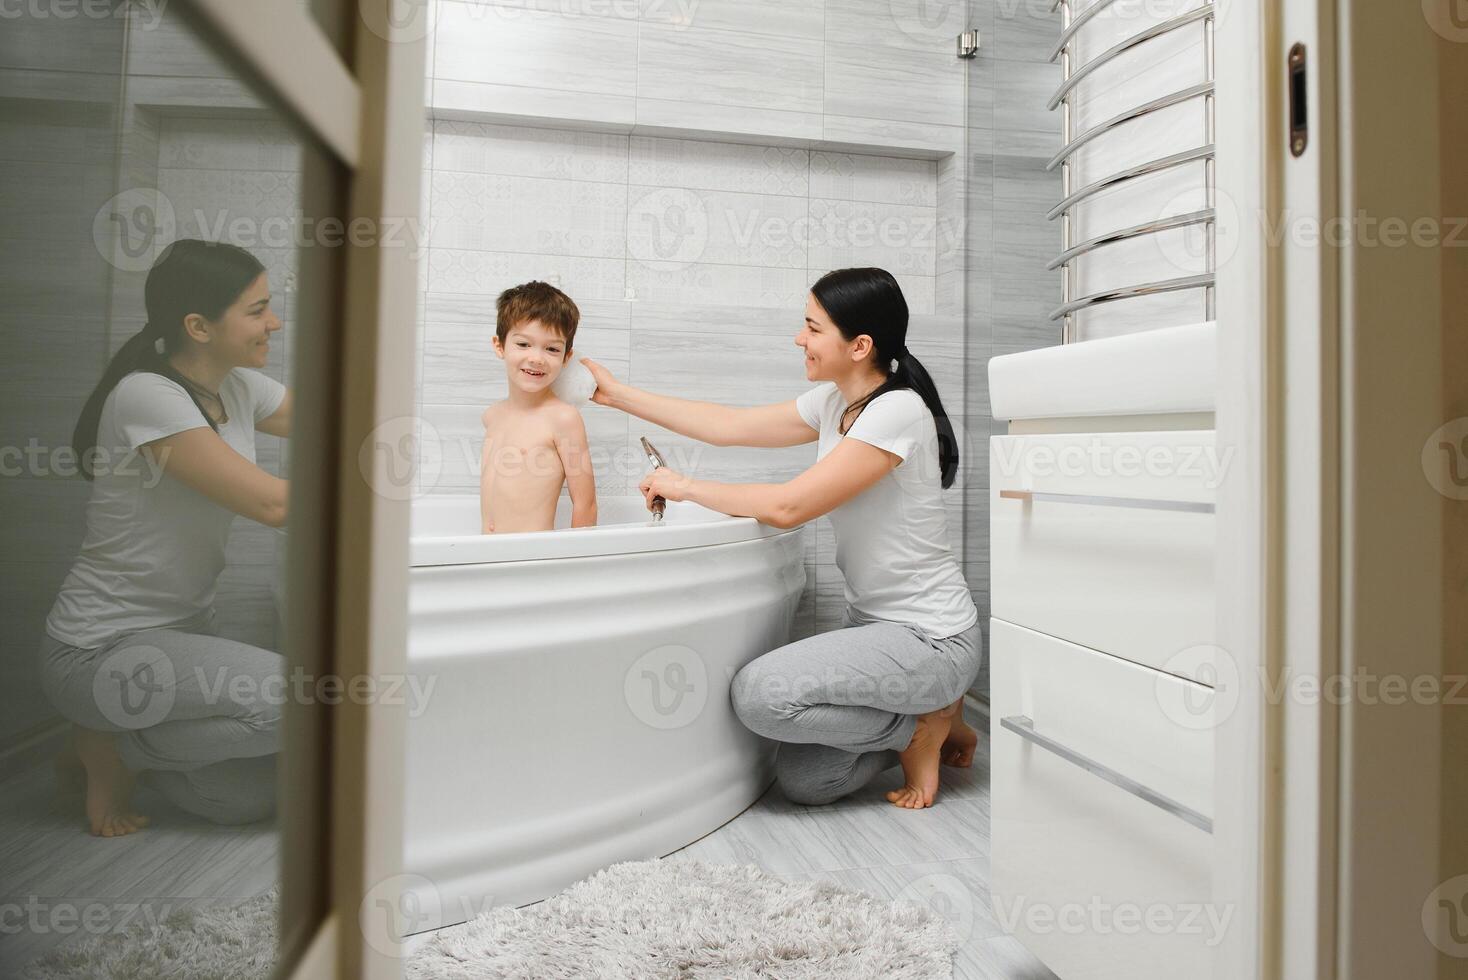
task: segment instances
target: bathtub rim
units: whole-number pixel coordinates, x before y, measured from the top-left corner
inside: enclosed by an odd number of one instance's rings
[[[410,538],[410,564],[412,568],[503,563],[595,557],[678,550],[776,538],[799,533],[804,525],[783,529],[763,524],[751,517],[721,516],[715,519],[679,523],[675,518],[664,524],[642,523],[602,525],[588,528],[562,528],[551,531],[506,533],[491,535],[415,535]],[[675,515],[678,504],[669,504],[668,515]]]

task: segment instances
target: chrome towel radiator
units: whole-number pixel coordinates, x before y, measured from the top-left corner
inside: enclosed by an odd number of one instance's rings
[[[1052,63],[1059,57],[1064,81],[1049,101],[1048,108],[1062,110],[1062,149],[1047,163],[1047,170],[1061,167],[1062,199],[1046,216],[1051,220],[1061,218],[1062,251],[1046,268],[1062,270],[1062,303],[1049,316],[1062,322],[1062,344],[1075,340],[1074,315],[1083,310],[1123,299],[1198,288],[1204,289],[1204,319],[1214,319],[1216,254],[1216,199],[1214,125],[1214,31],[1216,3],[1208,2],[1141,31],[1117,43],[1079,66],[1074,65],[1070,48],[1083,27],[1115,1],[1094,0],[1077,15],[1072,10],[1080,0],[1055,0],[1052,10],[1061,10],[1062,33],[1051,54]],[[1135,106],[1092,126],[1077,135],[1072,133],[1072,98],[1078,85],[1120,56],[1183,27],[1202,22],[1204,34],[1205,81]],[[1206,272],[1098,291],[1075,297],[1071,263],[1092,251],[1141,236],[1198,225],[1204,226]],[[1152,220],[1073,242],[1072,211],[1080,203],[1102,191],[1145,176],[1197,161],[1205,162],[1205,206],[1202,210]],[[1078,149],[1119,126],[1144,118],[1157,111],[1197,99],[1204,99],[1204,138],[1200,146],[1147,161],[1076,188],[1072,187],[1071,158]]]

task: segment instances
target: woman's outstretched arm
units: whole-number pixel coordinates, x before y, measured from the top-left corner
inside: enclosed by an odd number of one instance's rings
[[[616,408],[682,435],[716,446],[787,447],[815,441],[820,433],[802,420],[793,400],[765,406],[737,407],[655,394],[618,381],[606,368],[584,357],[582,361],[599,385],[593,397],[595,403]]]
[[[141,448],[166,477],[176,479],[236,514],[272,527],[284,527],[288,506],[289,483],[263,469],[239,453],[209,427],[201,426],[144,444]]]
[[[643,479],[639,488],[649,502],[657,495],[672,501],[689,500],[716,511],[735,516],[750,516],[772,527],[791,528],[823,516],[872,486],[903,460],[898,455],[859,440],[843,439],[825,457],[793,479],[781,484],[737,484],[693,479],[662,467]]]

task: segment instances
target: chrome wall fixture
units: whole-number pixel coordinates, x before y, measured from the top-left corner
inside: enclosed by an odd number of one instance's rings
[[[1213,319],[1216,258],[1216,197],[1214,163],[1214,46],[1215,2],[1207,2],[1130,36],[1077,67],[1070,50],[1081,29],[1115,0],[1094,0],[1075,14],[1081,0],[1055,0],[1052,9],[1061,12],[1062,32],[1050,58],[1060,61],[1063,80],[1047,106],[1061,111],[1062,149],[1047,163],[1047,169],[1061,168],[1062,200],[1047,215],[1061,220],[1062,251],[1047,267],[1062,271],[1062,303],[1049,316],[1062,321],[1062,344],[1075,340],[1074,315],[1083,310],[1119,300],[1201,287],[1204,295],[1204,319]],[[1077,135],[1072,132],[1072,101],[1077,85],[1125,53],[1189,25],[1201,22],[1204,34],[1205,81],[1135,106],[1091,127]],[[1140,236],[1199,225],[1205,227],[1206,272],[1109,289],[1078,297],[1073,296],[1073,261],[1098,249]],[[1072,216],[1075,206],[1102,191],[1135,179],[1202,160],[1205,170],[1205,208],[1190,213],[1161,218],[1074,242]],[[1200,146],[1144,162],[1077,188],[1072,187],[1071,159],[1078,149],[1116,128],[1194,99],[1204,99],[1204,136]]]

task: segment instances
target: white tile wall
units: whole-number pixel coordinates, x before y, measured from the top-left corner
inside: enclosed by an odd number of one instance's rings
[[[434,77],[495,87],[512,96],[515,90],[555,91],[633,97],[637,86],[638,25],[635,21],[613,16],[567,15],[557,11],[540,11],[473,0],[438,0],[434,50]]]
[[[637,97],[796,112],[819,113],[822,107],[822,45],[819,39],[678,26],[652,22],[641,23],[635,67]]]
[[[640,0],[641,16],[644,22],[666,24],[686,28],[692,26],[706,28],[820,41],[824,28],[825,0]]]
[[[877,152],[887,148],[951,154],[962,146],[964,65],[953,54],[953,38],[965,27],[967,3],[932,4],[922,0],[435,0],[436,14],[429,59],[431,112],[438,118],[472,118],[605,127],[647,135],[723,135],[744,139],[786,139],[807,147],[846,144]]]
[[[434,122],[427,185],[429,243],[427,282],[429,292],[496,294],[508,285],[536,277],[552,279],[580,299],[798,309],[812,280],[834,266],[880,264],[900,276],[914,313],[934,312],[939,256],[954,249],[955,228],[939,222],[937,164],[932,160],[862,155],[779,146],[586,133],[448,120]]]

